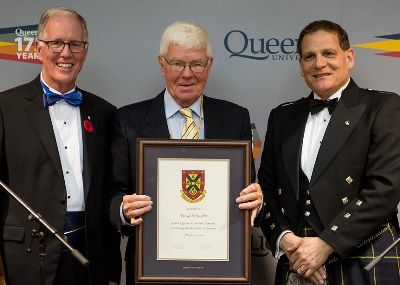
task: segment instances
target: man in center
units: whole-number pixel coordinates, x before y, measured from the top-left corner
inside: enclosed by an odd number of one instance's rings
[[[206,31],[195,24],[182,22],[175,22],[166,28],[161,39],[158,60],[161,72],[166,82],[166,89],[152,99],[129,105],[118,110],[116,116],[112,146],[112,169],[110,185],[109,207],[111,222],[117,227],[120,232],[131,236],[128,242],[126,253],[126,273],[128,285],[134,284],[134,236],[135,226],[141,223],[145,218],[144,214],[151,210],[152,206],[151,197],[144,195],[136,195],[135,183],[136,175],[136,144],[138,138],[189,139],[211,139],[252,140],[249,114],[248,110],[240,106],[230,102],[205,96],[203,92],[206,85],[213,61],[211,45]],[[236,201],[241,209],[251,209],[251,219],[252,225],[262,200],[262,193],[258,184],[251,184],[240,193]]]

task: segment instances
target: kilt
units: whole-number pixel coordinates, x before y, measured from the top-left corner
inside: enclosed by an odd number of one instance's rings
[[[400,244],[393,248],[374,268],[369,271],[364,270],[364,267],[374,258],[382,253],[397,237],[397,233],[392,224],[388,223],[380,226],[380,230],[374,235],[362,243],[355,249],[351,255],[343,259],[337,256],[332,256],[325,265],[327,272],[327,285],[370,285],[374,284],[381,285],[400,285]],[[289,276],[291,274],[287,258],[284,256],[279,259],[277,267],[275,285],[300,284],[307,284],[307,282],[301,283],[290,283]],[[302,236],[316,236],[314,231],[310,228],[304,228],[302,232]]]

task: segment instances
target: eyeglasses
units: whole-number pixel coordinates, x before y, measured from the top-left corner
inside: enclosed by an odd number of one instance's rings
[[[170,67],[171,72],[172,71],[181,72],[186,68],[184,67],[189,66],[190,70],[194,73],[200,73],[204,71],[208,63],[209,59],[208,57],[207,60],[205,63],[203,63],[199,61],[195,61],[188,63],[178,60],[173,60],[169,61],[164,57],[162,57],[167,63]]]
[[[68,45],[72,53],[78,53],[83,52],[86,48],[88,44],[88,42],[81,41],[77,41],[65,42],[57,40],[53,41],[51,41],[37,40],[47,45],[49,49],[53,52],[57,53],[61,53],[66,45]]]

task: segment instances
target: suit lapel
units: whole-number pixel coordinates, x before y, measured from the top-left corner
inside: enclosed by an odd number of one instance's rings
[[[283,160],[291,183],[295,192],[297,199],[299,199],[299,176],[300,162],[302,143],[304,132],[305,127],[307,119],[309,112],[308,103],[308,99],[304,98],[296,103],[292,107],[296,109],[292,112],[289,112],[285,120],[282,124],[282,150]]]
[[[204,125],[205,131],[204,133],[205,139],[225,139],[224,134],[225,136],[225,132],[222,131],[223,123],[223,119],[221,111],[216,108],[215,104],[212,104],[211,99],[203,95],[203,109]]]
[[[145,121],[148,126],[147,128],[143,130],[144,134],[144,137],[149,138],[162,138],[169,139],[170,136],[166,119],[165,115],[164,96],[164,90],[156,97],[150,106],[148,112],[146,116]]]
[[[62,168],[57,146],[56,140],[53,129],[50,116],[48,109],[44,107],[42,98],[43,92],[40,82],[39,75],[31,84],[31,90],[27,91],[26,103],[24,107],[25,111],[31,120],[32,123],[37,132],[38,135],[42,142],[44,147],[48,153],[58,173],[62,179],[64,179],[62,171]]]
[[[91,179],[92,174],[93,162],[96,144],[95,143],[97,135],[98,125],[98,121],[95,112],[94,114],[95,107],[94,109],[93,103],[84,91],[80,90],[83,95],[83,99],[82,103],[80,107],[81,125],[82,131],[83,157],[83,183],[85,198],[86,198],[89,190]],[[87,132],[84,127],[84,120],[89,120],[92,124],[94,128],[93,133]]]
[[[318,153],[310,183],[310,186],[315,183],[324,171],[331,161],[344,145],[347,139],[354,129],[362,115],[365,109],[365,105],[357,104],[359,92],[358,86],[351,80],[348,87],[344,90],[340,99],[332,115],[331,119],[327,128],[320,148]]]

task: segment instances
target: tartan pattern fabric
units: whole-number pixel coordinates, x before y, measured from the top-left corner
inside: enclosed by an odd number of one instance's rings
[[[181,115],[185,118],[186,121],[182,132],[181,139],[198,139],[199,137],[199,129],[196,125],[193,119],[192,112],[193,111],[189,108],[181,108],[179,111]]]
[[[400,285],[400,246],[394,247],[374,268],[369,271],[364,270],[364,267],[374,258],[382,253],[397,237],[397,233],[393,226],[388,223],[380,226],[380,230],[375,234],[371,240],[367,240],[359,245],[349,257],[342,259],[337,256],[329,259],[325,265],[327,270],[328,277],[327,282],[328,285]],[[280,258],[277,267],[275,285],[302,284],[309,284],[306,282],[290,283],[291,282],[288,260],[285,258]],[[300,234],[305,237],[311,237],[316,235],[312,228],[308,227],[304,227]]]

